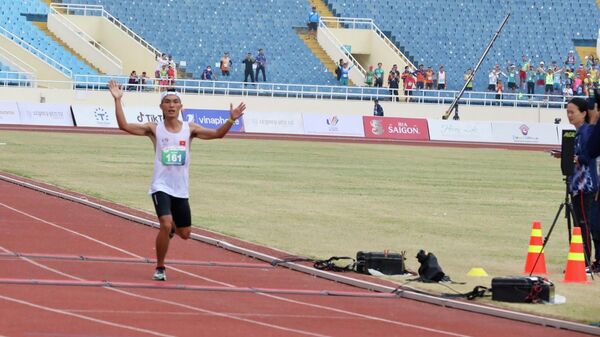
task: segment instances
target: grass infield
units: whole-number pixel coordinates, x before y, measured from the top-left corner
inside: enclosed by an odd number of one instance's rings
[[[556,212],[565,195],[559,161],[542,152],[489,149],[417,147],[394,145],[320,143],[313,142],[226,139],[218,141],[194,140],[191,153],[190,188],[193,223],[197,226],[301,255],[317,258],[326,258],[333,255],[355,255],[358,250],[381,251],[385,249],[408,252],[407,266],[415,271],[419,265],[414,257],[419,248],[434,252],[446,273],[455,281],[465,281],[467,285],[451,285],[451,289],[438,284],[410,283],[414,287],[440,293],[468,292],[476,285],[490,286],[491,278],[497,276],[522,275],[533,221],[541,220],[543,236],[547,235]],[[0,131],[0,170],[30,178],[151,212],[154,208],[147,194],[152,172],[153,146],[147,137]],[[561,216],[550,238],[545,254],[549,278],[555,283],[556,293],[566,297],[566,304],[556,305],[507,304],[480,298],[478,302],[556,317],[586,322],[598,322],[600,317],[600,283],[598,279],[587,285],[561,283],[568,251],[567,221]],[[483,267],[491,277],[468,277],[467,272],[473,267]],[[395,281],[402,284],[406,279],[391,277]]]

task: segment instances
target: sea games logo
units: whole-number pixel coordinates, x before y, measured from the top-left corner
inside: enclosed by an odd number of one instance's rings
[[[429,132],[426,119],[404,118],[372,117],[365,115],[364,120],[365,136],[369,138],[388,138],[395,139],[418,140],[429,140]]]
[[[513,141],[517,143],[540,143],[540,138],[531,134],[531,129],[528,125],[524,124],[523,124],[518,127],[518,129],[520,134],[513,134]]]
[[[331,118],[327,118],[326,121],[327,126],[328,124],[328,130],[331,132],[338,132],[339,130],[339,128],[337,126],[339,122],[339,118],[336,116],[332,116]]]

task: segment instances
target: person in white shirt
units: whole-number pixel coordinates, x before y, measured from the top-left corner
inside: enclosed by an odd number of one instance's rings
[[[185,240],[191,236],[191,213],[188,199],[189,195],[188,172],[190,160],[190,143],[195,137],[206,140],[222,138],[228,133],[230,129],[243,114],[246,108],[242,101],[235,109],[230,103],[230,118],[217,129],[211,129],[205,128],[190,121],[184,122],[178,119],[182,109],[182,103],[178,93],[173,91],[166,91],[161,94],[160,108],[163,114],[163,121],[157,123],[149,122],[144,124],[132,123],[127,122],[124,115],[121,100],[123,96],[123,92],[118,83],[112,80],[108,83],[109,90],[115,101],[115,112],[118,125],[120,129],[130,134],[149,137],[154,145],[155,150],[154,169],[150,191],[160,225],[159,231],[156,238],[156,250],[157,264],[153,279],[159,281],[166,281],[165,260],[171,237],[176,234]]]
[[[445,90],[446,88],[446,73],[443,65],[441,65],[438,72],[437,77],[437,90]]]

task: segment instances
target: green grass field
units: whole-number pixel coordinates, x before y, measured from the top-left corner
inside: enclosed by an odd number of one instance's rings
[[[354,255],[359,250],[408,251],[408,268],[417,269],[416,252],[421,248],[435,253],[446,273],[455,281],[465,281],[467,285],[452,285],[455,291],[468,292],[476,285],[489,286],[493,276],[522,275],[533,221],[539,219],[545,236],[565,193],[558,161],[544,152],[399,146],[395,145],[349,144],[283,141],[226,139],[219,141],[195,141],[192,147],[191,200],[194,225],[297,254],[319,258],[335,255]],[[0,131],[0,170],[31,178],[150,212],[154,210],[147,192],[151,178],[153,153],[151,142],[146,137]],[[556,226],[546,249],[547,268],[556,286],[556,293],[566,297],[566,304],[556,305],[505,304],[484,299],[479,302],[556,317],[587,322],[600,322],[600,288],[600,279],[588,285],[560,283],[568,251],[566,220],[562,217]],[[442,285],[411,283],[411,286],[435,292],[453,292]],[[478,278],[466,276],[471,267],[483,267],[491,277]],[[393,277],[401,284],[405,279]]]

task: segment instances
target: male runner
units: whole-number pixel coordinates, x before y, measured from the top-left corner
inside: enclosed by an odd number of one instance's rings
[[[163,115],[163,121],[156,123],[150,123],[140,124],[127,122],[124,115],[121,100],[124,93],[116,81],[109,81],[109,90],[115,101],[115,111],[119,129],[134,135],[147,136],[152,140],[155,149],[154,170],[150,191],[160,225],[159,231],[156,238],[156,248],[157,264],[153,279],[166,282],[165,258],[168,250],[170,239],[175,233],[186,241],[191,235],[191,213],[188,198],[188,171],[190,159],[190,143],[193,138],[208,139],[223,138],[228,132],[237,119],[242,116],[246,108],[243,102],[234,109],[231,103],[230,108],[230,118],[217,129],[208,129],[191,122],[182,122],[178,118],[182,108],[181,100],[178,93],[174,91],[168,91],[162,92],[160,105]]]

